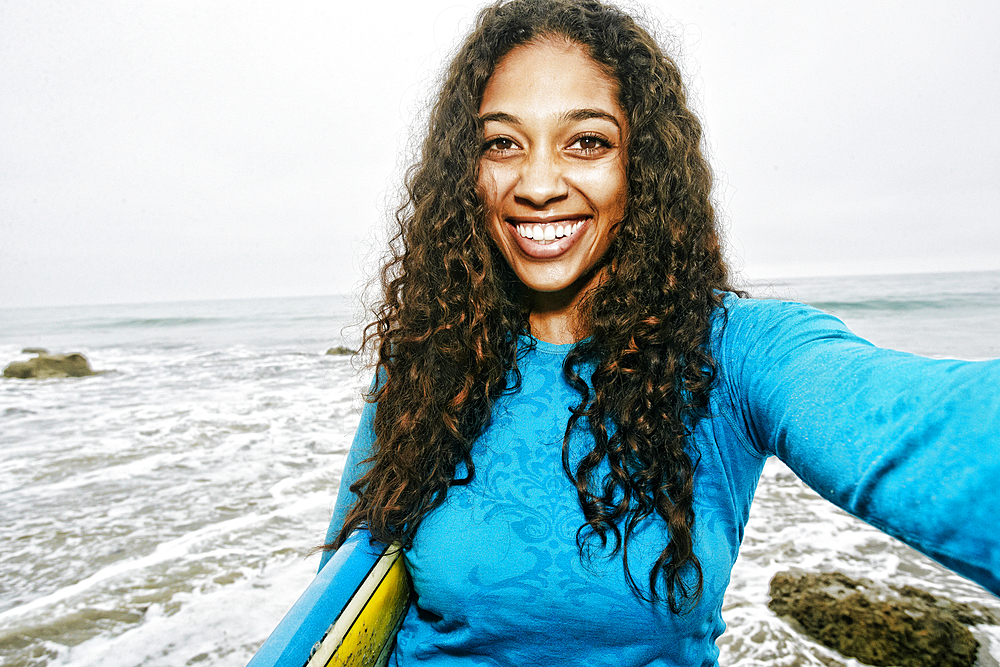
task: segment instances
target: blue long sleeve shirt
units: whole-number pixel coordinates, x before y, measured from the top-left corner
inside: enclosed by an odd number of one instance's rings
[[[665,603],[651,604],[632,594],[626,582],[621,558],[595,547],[582,557],[575,536],[583,521],[575,490],[562,472],[561,447],[570,409],[580,397],[563,379],[562,364],[572,346],[538,342],[521,357],[522,388],[497,400],[491,422],[472,448],[477,472],[472,484],[452,488],[444,504],[425,519],[406,558],[417,596],[397,637],[396,664],[524,665],[546,664],[684,666],[717,664],[716,638],[725,630],[720,610],[765,457],[776,454],[812,488],[845,510],[904,541],[998,594],[1000,585],[1000,361],[974,362],[929,359],[876,347],[852,334],[838,319],[799,304],[728,297],[714,319],[709,345],[718,368],[707,415],[695,423],[689,445],[696,467],[694,545],[704,573],[703,595],[685,614],[672,614]],[[367,405],[347,462],[328,538],[335,536],[354,497],[348,487],[364,473],[361,462],[372,453],[374,405]],[[642,585],[668,537],[660,520],[650,518],[633,537],[629,563],[634,579]],[[593,447],[587,429],[575,429],[570,442],[571,455],[578,458]]]

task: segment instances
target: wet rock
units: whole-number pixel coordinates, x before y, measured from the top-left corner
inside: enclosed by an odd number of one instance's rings
[[[38,355],[26,361],[14,361],[4,368],[3,376],[7,378],[36,379],[91,376],[96,374],[83,354],[75,353],[64,355],[50,355],[45,350],[38,348],[28,348],[24,351]]]
[[[330,348],[326,351],[325,355],[353,355],[357,351],[343,346],[338,346],[336,347]]]
[[[1000,625],[1000,615],[994,610],[983,605],[961,603],[938,597],[926,591],[908,585],[893,589],[905,598],[916,598],[921,599],[943,611],[950,613],[956,620],[964,625]]]
[[[769,608],[777,614],[793,619],[806,634],[825,645],[869,665],[909,667],[970,667],[975,664],[979,644],[965,624],[990,623],[997,619],[987,608],[978,609],[946,600],[909,586],[894,590],[865,579],[852,579],[840,573],[810,573],[791,571],[777,573],[771,580]]]

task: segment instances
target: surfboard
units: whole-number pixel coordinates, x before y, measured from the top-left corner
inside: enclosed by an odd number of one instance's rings
[[[411,586],[399,548],[372,542],[368,531],[358,530],[338,549],[249,662],[247,667],[382,667],[387,664],[398,629],[409,605]]]

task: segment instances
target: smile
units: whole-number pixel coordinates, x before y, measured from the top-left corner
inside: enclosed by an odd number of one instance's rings
[[[561,216],[550,221],[537,217],[510,217],[506,219],[509,237],[526,257],[536,260],[549,261],[561,256],[575,246],[579,240],[586,236],[586,231],[593,221],[593,217],[582,215]]]
[[[561,220],[557,222],[528,222],[509,220],[510,224],[514,229],[515,234],[523,239],[533,241],[539,245],[547,245],[571,237],[586,223],[588,219],[579,219],[574,222],[570,220]]]
[[[515,225],[516,231],[521,237],[535,241],[535,242],[544,244],[553,242],[558,239],[570,236],[578,230],[583,225],[583,221],[579,221],[575,223],[537,224],[519,224]]]

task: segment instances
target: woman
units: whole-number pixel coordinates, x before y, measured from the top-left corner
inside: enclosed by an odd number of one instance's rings
[[[335,547],[362,524],[380,540],[402,542],[417,596],[397,637],[397,663],[715,665],[722,599],[765,457],[776,454],[824,497],[999,592],[1000,553],[995,528],[998,427],[1000,364],[934,361],[876,348],[852,335],[838,320],[803,306],[745,299],[730,290],[710,199],[711,175],[700,150],[701,132],[675,67],[644,30],[616,9],[588,0],[513,0],[486,8],[448,71],[421,157],[408,182],[409,202],[399,211],[393,258],[383,271],[384,297],[367,337],[378,353],[376,380],[348,461],[327,542]]]

